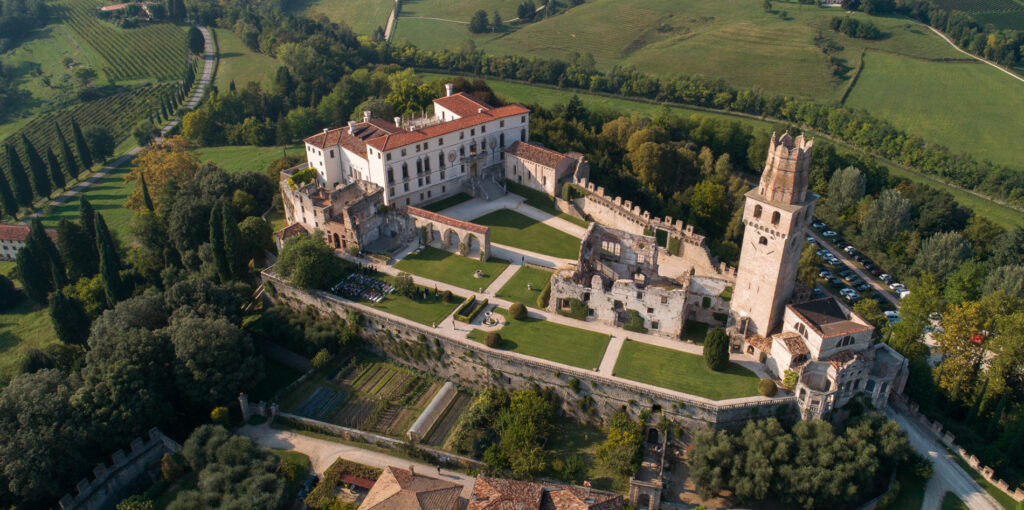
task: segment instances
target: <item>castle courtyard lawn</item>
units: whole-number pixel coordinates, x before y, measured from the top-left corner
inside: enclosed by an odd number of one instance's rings
[[[725,372],[715,372],[707,368],[701,356],[643,343],[627,340],[623,345],[614,368],[614,375],[628,379],[674,390],[714,400],[721,400],[742,397],[755,396],[758,378],[752,371],[730,362]]]
[[[446,303],[439,297],[433,297],[431,288],[427,300],[413,299],[395,294],[391,294],[385,297],[383,301],[376,303],[363,300],[359,302],[370,307],[429,326],[440,322],[454,311],[465,298],[454,295],[451,303]],[[392,278],[381,278],[384,280],[393,283]]]
[[[550,280],[552,275],[552,271],[538,268],[523,266],[515,273],[497,293],[497,297],[503,298],[513,302],[520,302],[529,307],[537,308],[537,300],[542,290]],[[532,285],[532,290],[528,288],[528,284]]]
[[[454,285],[477,293],[480,288],[486,289],[508,266],[508,262],[492,257],[488,262],[481,262],[477,259],[461,256],[436,248],[428,246],[421,249],[419,253],[411,253],[393,266],[399,270],[408,272],[416,275]],[[478,269],[482,271],[483,278],[476,278],[474,272]]]
[[[491,242],[514,247],[550,256],[573,260],[577,259],[580,247],[580,240],[575,237],[516,212],[506,209],[502,209],[472,220],[473,223],[489,226],[491,230]]]
[[[503,342],[500,348],[511,351],[589,370],[599,367],[610,339],[608,335],[583,330],[530,317],[523,321],[510,320],[508,325],[499,330]],[[475,328],[469,335],[471,339],[482,342],[487,333]],[[507,311],[495,308],[496,312],[507,317]]]

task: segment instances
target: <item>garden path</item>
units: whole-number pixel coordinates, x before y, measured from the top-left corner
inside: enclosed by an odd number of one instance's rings
[[[604,356],[598,370],[599,373],[603,375],[609,376],[613,375],[613,371],[622,347],[626,338],[620,335],[612,335]]]
[[[489,201],[477,198],[464,202],[443,210],[441,214],[465,221],[469,221],[501,209],[509,209],[556,229],[578,238],[582,238],[586,232],[585,228],[526,204],[524,198],[511,192],[497,199]]]
[[[462,497],[471,499],[475,478],[459,472],[443,469],[439,471],[436,466],[413,461],[358,447],[271,428],[266,424],[256,426],[248,425],[240,428],[237,432],[241,435],[249,437],[257,444],[269,448],[297,451],[306,455],[310,458],[313,470],[320,476],[339,457],[355,462],[379,468],[390,466],[406,469],[413,465],[418,473],[459,484],[463,486]]]
[[[523,266],[517,262],[513,262],[507,266],[503,272],[496,278],[488,288],[484,289],[485,293],[492,295],[496,295],[499,290],[512,278],[519,269]]]

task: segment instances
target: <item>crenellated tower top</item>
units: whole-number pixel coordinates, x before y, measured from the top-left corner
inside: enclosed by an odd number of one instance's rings
[[[758,189],[760,195],[771,201],[789,204],[799,204],[805,201],[808,185],[809,167],[813,149],[813,140],[807,140],[802,134],[794,139],[788,132],[780,136],[773,133],[771,139],[765,168],[762,175]]]

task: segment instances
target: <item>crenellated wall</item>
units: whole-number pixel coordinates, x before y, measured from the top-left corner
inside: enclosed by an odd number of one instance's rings
[[[61,509],[95,510],[111,508],[126,495],[124,491],[130,487],[134,481],[144,474],[149,466],[159,461],[165,453],[176,453],[181,449],[181,445],[166,436],[155,427],[148,431],[149,439],[137,438],[131,442],[129,452],[119,450],[112,455],[112,464],[108,466],[102,462],[93,469],[94,480],[81,479],[76,486],[76,495],[66,494],[59,503]]]
[[[450,337],[433,328],[394,317],[369,307],[320,291],[305,291],[294,287],[265,270],[262,279],[274,287],[274,300],[300,310],[312,307],[324,315],[348,316],[348,310],[356,310],[364,316],[363,333],[371,348],[395,361],[449,380],[460,386],[473,389],[494,385],[511,390],[520,389],[535,383],[555,391],[563,404],[563,411],[578,418],[592,420],[608,416],[617,409],[624,407],[636,414],[657,404],[670,418],[692,427],[711,426],[722,429],[739,430],[748,420],[777,416],[785,416],[796,411],[794,397],[785,397],[736,403],[718,402],[667,390],[661,390],[599,375],[595,372],[568,367],[505,351],[494,350],[471,340]],[[399,353],[412,351],[411,347],[431,354],[414,358]],[[579,393],[572,391],[568,382],[574,377],[581,382]]]

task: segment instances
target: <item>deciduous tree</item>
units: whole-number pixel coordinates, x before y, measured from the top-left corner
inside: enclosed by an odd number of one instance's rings
[[[135,159],[135,166],[125,178],[126,182],[139,181],[144,174],[146,182],[146,187],[156,208],[160,210],[164,186],[173,181],[180,184],[190,180],[195,176],[199,168],[199,164],[191,153],[186,139],[181,136],[174,136],[152,145],[141,151]],[[140,210],[145,207],[141,186],[136,186],[125,205],[135,210]]]

